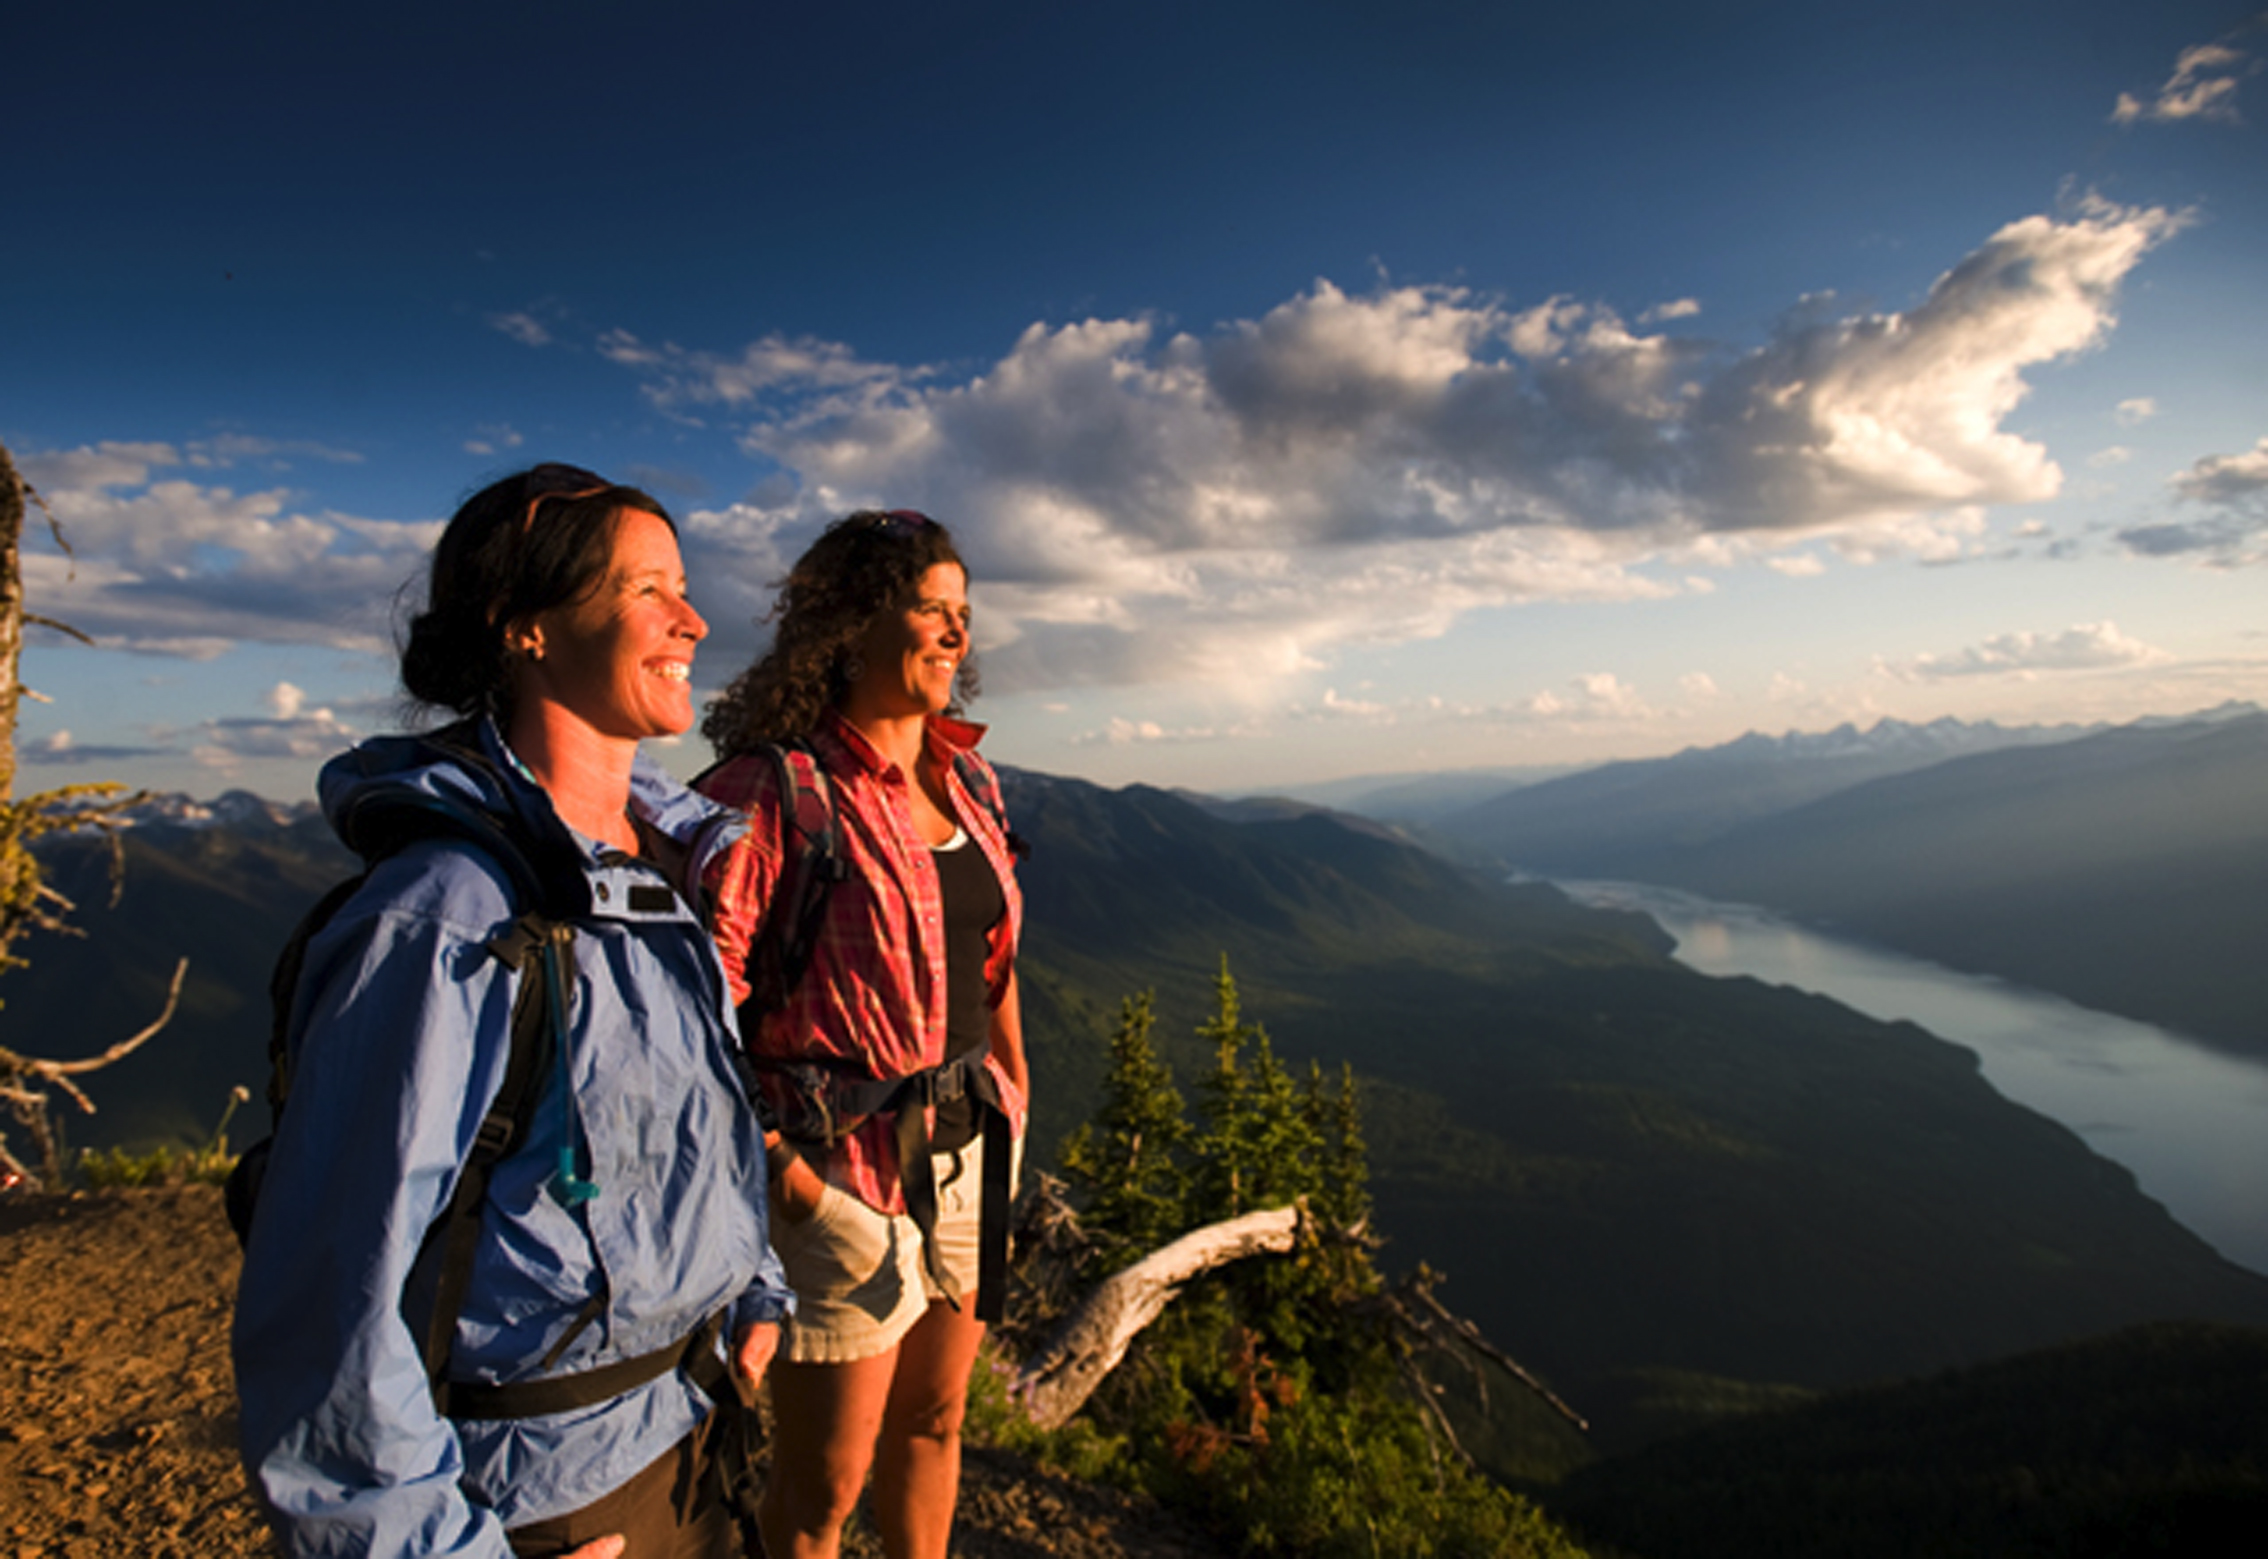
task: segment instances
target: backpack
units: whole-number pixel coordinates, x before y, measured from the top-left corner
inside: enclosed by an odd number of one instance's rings
[[[848,1062],[780,1062],[758,1057],[746,1047],[765,1017],[784,1008],[810,965],[832,888],[854,872],[841,850],[835,795],[815,752],[804,739],[756,747],[773,765],[779,781],[784,867],[771,904],[751,944],[744,973],[751,994],[736,1009],[749,1066],[782,1079],[789,1097],[784,1118],[761,1088],[750,1089],[765,1129],[780,1131],[791,1143],[830,1147],[871,1116],[891,1115],[907,1209],[922,1236],[923,1261],[932,1281],[958,1309],[958,1287],[937,1264],[932,1235],[937,1211],[927,1132],[927,1106],[966,1096],[981,1106],[985,1149],[976,1318],[995,1323],[1004,1313],[1008,1202],[1013,1150],[1007,1118],[980,1050],[907,1076],[879,1077]],[[1017,859],[1028,853],[1028,845],[1010,830],[994,773],[970,752],[958,752],[952,763],[964,790],[990,817]]]
[[[472,811],[415,793],[380,791],[340,817],[341,836],[366,862],[363,870],[332,887],[300,921],[285,943],[271,976],[270,1079],[271,1134],[246,1148],[223,1189],[227,1215],[241,1245],[249,1240],[252,1219],[291,1086],[290,1021],[309,946],[383,861],[420,839],[448,839],[479,853],[503,869],[511,887],[516,919],[486,944],[488,952],[521,977],[510,1015],[508,1057],[502,1082],[476,1133],[447,1206],[428,1229],[418,1262],[438,1261],[435,1299],[422,1348],[437,1407],[447,1415],[453,1397],[499,1389],[453,1386],[446,1377],[450,1342],[463,1305],[478,1241],[479,1210],[495,1167],[528,1138],[547,1066],[564,1053],[565,969],[573,936],[570,917],[587,904],[580,866],[532,836],[517,817],[506,812]],[[420,739],[429,756],[494,774],[472,722],[461,722]],[[564,1202],[586,1199],[594,1189],[574,1173],[570,1145],[554,1178],[553,1194]],[[497,1413],[485,1402],[478,1417],[514,1417],[558,1409],[535,1406]]]

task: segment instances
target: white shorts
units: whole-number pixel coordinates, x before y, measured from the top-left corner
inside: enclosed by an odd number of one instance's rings
[[[910,1215],[884,1215],[830,1182],[809,1217],[792,1225],[772,1207],[771,1238],[797,1300],[797,1312],[785,1328],[782,1356],[795,1363],[845,1363],[883,1353],[896,1346],[943,1293],[930,1282],[922,1258],[920,1235]],[[958,1284],[964,1305],[974,1303],[979,1270],[983,1143],[981,1134],[961,1149],[933,1157],[938,1209],[934,1234],[940,1267]]]

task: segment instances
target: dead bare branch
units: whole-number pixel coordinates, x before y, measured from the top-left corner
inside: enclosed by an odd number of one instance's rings
[[[1498,1365],[1577,1429],[1588,1432],[1588,1422],[1514,1359],[1490,1342],[1473,1322],[1450,1311],[1432,1292],[1442,1276],[1421,1263],[1390,1291],[1364,1303],[1377,1309],[1408,1336],[1431,1344],[1462,1361],[1466,1349]]]
[[[24,503],[37,507],[46,520],[52,537],[59,549],[66,557],[75,559],[75,554],[52,509],[44,498],[29,481],[16,472],[11,461],[9,473],[13,478]]]
[[[1124,1356],[1133,1339],[1171,1303],[1186,1283],[1206,1272],[1254,1254],[1287,1252],[1295,1248],[1306,1213],[1297,1205],[1252,1213],[1194,1230],[1101,1282],[1025,1366],[1012,1389],[1031,1421],[1044,1429],[1057,1427],[1069,1419]]]
[[[23,614],[23,622],[44,627],[61,632],[90,646],[96,642],[86,633],[68,624],[35,613],[27,612]]]
[[[61,1183],[63,1172],[60,1149],[48,1115],[48,1089],[58,1089],[70,1097],[86,1114],[96,1114],[94,1103],[73,1079],[107,1066],[129,1054],[160,1032],[175,1015],[189,960],[178,959],[161,1013],[145,1028],[92,1057],[67,1062],[24,1056],[0,1046],[0,1100],[7,1102],[36,1145],[46,1181]],[[6,1151],[4,1143],[0,1143],[0,1159],[17,1181],[39,1189],[43,1181]]]
[[[142,1030],[110,1047],[96,1056],[68,1062],[33,1060],[27,1064],[33,1072],[59,1082],[66,1076],[87,1073],[111,1064],[131,1052],[163,1029],[174,1014],[189,962],[185,957],[178,960],[170,982],[163,1009],[156,1019]]]
[[[1429,1429],[1427,1440],[1437,1482],[1442,1474],[1439,1445],[1445,1441],[1467,1467],[1477,1469],[1478,1464],[1461,1442],[1437,1398],[1439,1389],[1424,1376],[1410,1357],[1398,1359],[1398,1369],[1406,1391],[1419,1405]]]

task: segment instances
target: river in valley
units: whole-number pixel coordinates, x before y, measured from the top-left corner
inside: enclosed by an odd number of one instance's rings
[[[1745,976],[1821,994],[1878,1019],[1906,1019],[1979,1055],[1984,1075],[2003,1095],[2067,1125],[2103,1155],[2131,1169],[2145,1191],[2232,1261],[2268,1274],[2268,1063],[2241,1059],[2156,1026],[2081,1008],[2059,997],[1819,933],[1753,907],[1722,904],[1666,888],[1616,882],[1561,882],[1558,886],[1581,903],[1647,913],[1676,939],[1678,961],[1710,976]]]

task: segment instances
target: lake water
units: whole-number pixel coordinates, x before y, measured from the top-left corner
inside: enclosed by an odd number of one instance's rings
[[[1984,1075],[2003,1095],[2071,1127],[2098,1152],[2133,1171],[2145,1191],[2232,1261],[2268,1274],[2268,1064],[2233,1057],[2156,1026],[2088,1010],[2051,995],[1807,930],[1757,908],[1717,903],[1670,889],[1628,883],[1564,882],[1558,885],[1581,903],[1646,912],[1676,939],[1678,961],[1709,976],[1744,975],[1830,997],[1872,1017],[1907,1020],[1979,1054]]]

